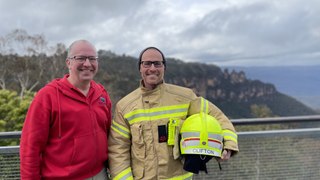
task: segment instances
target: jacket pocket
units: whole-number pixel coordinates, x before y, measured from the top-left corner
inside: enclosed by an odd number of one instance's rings
[[[135,157],[140,158],[145,158],[145,145],[143,135],[143,129],[141,124],[135,124],[131,126],[132,140],[132,152]]]
[[[132,168],[133,174],[135,179],[142,179],[144,176],[144,163],[146,156],[146,148],[143,135],[143,128],[141,124],[134,124],[131,126],[132,144],[131,152],[132,160]]]

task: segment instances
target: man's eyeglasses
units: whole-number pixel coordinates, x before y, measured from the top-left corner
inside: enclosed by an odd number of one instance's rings
[[[163,67],[163,61],[141,61],[142,66],[145,68],[150,68],[152,65],[153,64],[155,68],[159,68]]]
[[[77,61],[78,62],[83,63],[88,59],[90,63],[94,63],[97,62],[98,58],[99,57],[91,56],[72,56],[74,57],[70,57],[68,58],[73,59]]]

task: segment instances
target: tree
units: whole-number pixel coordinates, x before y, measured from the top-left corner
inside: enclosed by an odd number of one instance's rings
[[[16,91],[4,90],[0,90],[0,132],[15,131],[20,131],[22,128],[23,123],[29,106],[33,98],[35,93],[26,92],[23,99],[21,99],[18,95]],[[19,142],[11,140],[7,140],[4,142],[0,142],[0,145],[8,144],[13,145],[15,145]]]
[[[21,99],[24,95],[24,92],[28,91],[32,91],[35,87],[39,85],[43,79],[42,77],[47,69],[46,59],[48,59],[46,54],[50,49],[47,45],[47,41],[45,39],[43,35],[29,35],[25,30],[21,29],[17,29],[3,37],[0,37],[1,54],[8,55],[5,57],[12,57],[14,53],[16,58],[9,61],[2,57],[0,63],[5,66],[1,66],[0,81],[0,86],[3,90],[7,88],[6,83],[6,79],[11,79],[15,81],[19,84],[20,88],[20,95]],[[54,48],[50,50],[56,50],[56,52],[61,54],[65,49],[63,45],[59,44]],[[7,78],[8,74],[14,78]],[[19,56],[16,55],[19,54]]]
[[[12,54],[28,55],[29,56],[33,55],[37,55],[48,52],[47,42],[44,37],[45,36],[37,34],[33,35],[29,35],[26,30],[20,29],[15,29],[4,37],[0,37],[0,53],[5,55]]]
[[[67,52],[66,48],[64,44],[59,43],[52,49],[55,53],[51,56],[49,56],[46,60],[46,66],[44,67],[48,68],[45,72],[45,76],[49,78],[46,79],[51,80],[55,78],[60,77],[61,77],[65,74],[67,70],[66,65],[66,60]]]
[[[252,116],[254,117],[261,118],[268,117],[272,117],[274,116],[270,108],[265,105],[260,105],[254,104],[250,106]]]
[[[8,71],[7,67],[8,67],[7,63],[10,61],[6,60],[4,56],[0,55],[0,65],[1,63],[0,70],[0,88],[2,89],[6,89],[6,80],[9,74]]]

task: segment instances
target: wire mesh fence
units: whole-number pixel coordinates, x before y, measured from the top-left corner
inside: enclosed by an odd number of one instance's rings
[[[209,162],[208,169],[209,173],[196,175],[194,179],[237,180],[318,180],[320,177],[320,142],[319,144],[320,136],[320,130],[315,131],[310,131],[309,133],[293,132],[293,134],[281,134],[275,133],[266,135],[252,136],[239,136],[240,153],[228,161],[222,163],[222,170],[220,171],[216,162],[212,161]]]
[[[194,175],[194,180],[209,180],[213,179],[218,180],[316,180],[320,179],[320,127],[320,120],[318,116],[318,119],[314,119],[313,122],[308,122],[313,128],[294,129],[284,130],[251,131],[245,132],[239,132],[238,137],[240,152],[228,161],[221,163],[222,170],[220,170],[217,162],[213,159],[207,163],[208,174],[202,173]],[[19,158],[19,146],[10,146],[0,147],[0,180],[11,180],[20,179]],[[0,139],[8,138],[8,133],[2,136],[0,131]],[[300,123],[306,124],[302,118]],[[294,119],[296,124],[297,118]],[[14,137],[17,137],[16,132]],[[260,122],[256,122],[255,125]],[[298,125],[297,127],[302,127]]]
[[[5,147],[0,147],[0,180],[16,180],[20,179],[20,170],[19,163],[20,165],[19,151],[19,147],[17,146],[7,146]]]

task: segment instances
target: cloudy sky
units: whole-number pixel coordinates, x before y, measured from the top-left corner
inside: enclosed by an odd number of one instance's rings
[[[99,0],[95,1],[81,0],[53,0],[49,1],[37,0],[0,0],[0,38],[16,29],[24,29],[31,35],[39,34],[44,35],[47,41],[51,44],[63,43],[67,46],[76,39],[87,39],[95,44],[98,49],[110,50],[120,55],[124,54],[137,57],[140,51],[147,46],[155,46],[163,50],[167,57],[172,57],[186,61],[198,61],[215,64],[221,66],[254,66],[261,65],[265,66],[284,65],[320,65],[320,0],[185,0]]]

